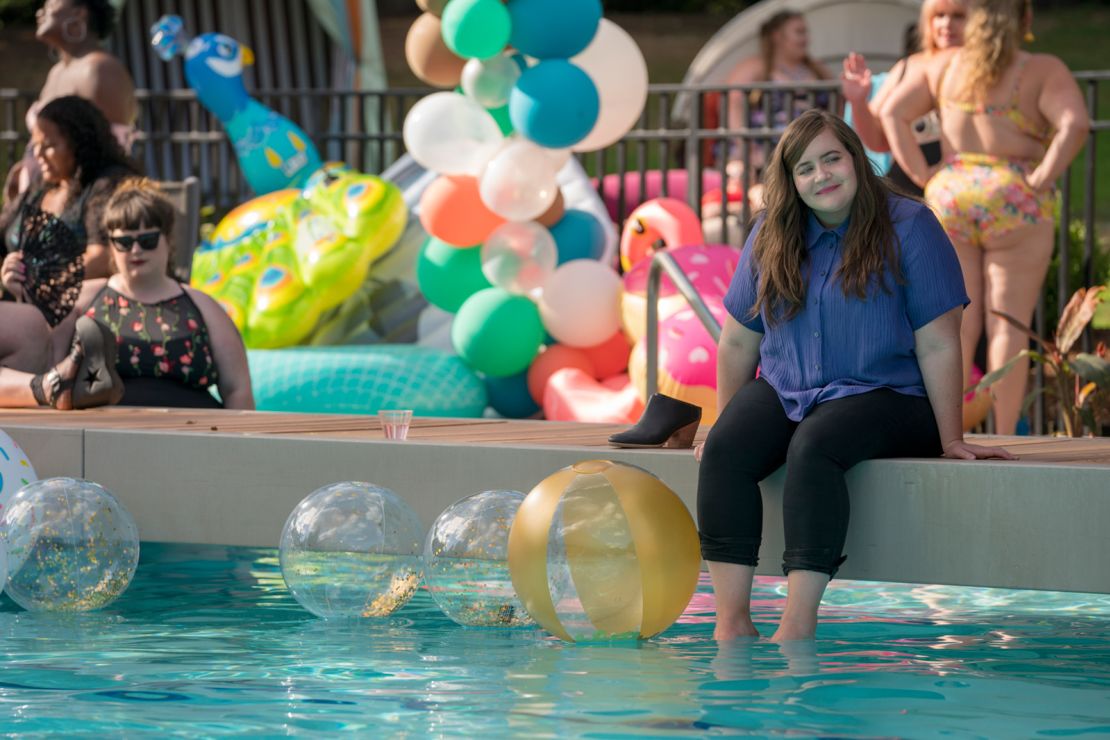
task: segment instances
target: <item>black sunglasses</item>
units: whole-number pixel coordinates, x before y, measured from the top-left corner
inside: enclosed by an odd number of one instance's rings
[[[142,250],[147,251],[154,251],[158,246],[162,235],[160,231],[149,231],[134,235],[109,236],[109,239],[117,250],[122,252],[126,252],[130,251],[133,245],[137,242]]]

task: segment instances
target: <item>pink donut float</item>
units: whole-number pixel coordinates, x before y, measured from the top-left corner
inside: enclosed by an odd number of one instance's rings
[[[658,391],[669,396],[701,406],[703,413],[702,424],[708,426],[715,422],[717,416],[716,399],[716,370],[717,346],[692,309],[685,308],[660,322]],[[630,361],[629,374],[642,399],[646,399],[646,340],[640,340],[634,347]],[[724,323],[727,313],[719,299],[707,300],[709,311],[720,324]]]
[[[723,245],[692,245],[673,249],[669,252],[690,280],[703,300],[711,301],[723,299],[737,266],[740,252],[735,248]],[[650,261],[643,261],[622,277],[621,319],[625,332],[635,342],[641,339],[646,331],[646,301],[647,283]],[[660,283],[659,315],[661,320],[689,306],[687,302],[668,277],[664,274]]]
[[[576,421],[600,423],[630,424],[636,422],[642,413],[644,405],[639,392],[631,383],[627,374],[616,375],[600,383],[579,368],[567,367],[553,373],[546,384],[542,403],[545,419],[555,421]]]
[[[694,210],[683,201],[672,198],[655,198],[639,206],[630,214],[623,228],[620,244],[620,258],[622,269],[626,272],[658,250],[705,243],[701,222]]]

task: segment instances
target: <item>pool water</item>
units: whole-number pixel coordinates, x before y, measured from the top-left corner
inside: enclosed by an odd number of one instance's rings
[[[276,550],[144,544],[139,570],[127,594],[102,612],[70,617],[22,612],[5,597],[0,608],[0,733],[78,732],[89,735],[311,735],[346,730],[400,737],[467,735],[606,738],[732,735],[822,737],[1092,737],[1110,735],[1110,596],[836,581],[830,588],[818,641],[779,646],[763,640],[717,645],[711,638],[714,602],[705,580],[682,619],[659,637],[643,643],[564,644],[534,629],[461,628],[442,615],[425,590],[391,617],[336,623],[316,618],[299,607],[282,584]],[[784,581],[759,578],[754,597],[756,625],[769,636],[783,602]]]

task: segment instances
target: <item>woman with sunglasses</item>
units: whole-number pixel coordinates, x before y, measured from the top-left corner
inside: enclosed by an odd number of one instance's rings
[[[254,409],[245,349],[237,329],[221,307],[208,296],[176,281],[171,275],[172,251],[168,237],[173,227],[174,209],[151,181],[135,177],[122,183],[105,207],[104,225],[115,271],[110,278],[85,281],[73,313],[51,333],[42,322],[21,314],[0,314],[0,325],[10,318],[39,338],[42,347],[54,343],[56,356],[62,353],[72,332],[69,354],[52,368],[35,376],[33,347],[4,356],[4,331],[0,331],[0,372],[0,405],[78,408],[109,403],[143,406]],[[217,386],[222,403],[209,392]],[[39,351],[38,368],[45,364]]]

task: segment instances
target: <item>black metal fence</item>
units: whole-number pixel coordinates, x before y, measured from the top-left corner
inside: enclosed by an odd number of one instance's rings
[[[614,205],[619,226],[633,205],[656,193],[688,200],[702,216],[715,242],[742,244],[752,214],[746,197],[716,215],[717,205],[702,203],[708,192],[737,179],[744,194],[756,183],[751,163],[771,150],[781,128],[782,112],[817,107],[840,111],[842,102],[835,81],[784,86],[773,83],[727,86],[653,85],[639,122],[622,140],[600,151],[579,155],[579,159]],[[203,203],[220,215],[252,196],[221,123],[187,89],[168,92],[138,91],[141,128],[134,153],[150,176],[164,180],[179,180],[190,174],[199,177]],[[1099,113],[1110,109],[1105,89],[1110,82],[1110,70],[1075,73],[1091,114],[1091,139],[1060,182],[1061,204],[1056,273],[1049,276],[1033,327],[1042,335],[1058,309],[1077,288],[1107,279],[1099,270],[1100,230],[1110,230],[1110,206],[1098,207],[1098,182],[1110,180],[1107,136],[1110,120]],[[368,171],[380,171],[404,154],[401,128],[409,110],[429,89],[403,89],[369,92],[364,91],[290,88],[257,91],[257,99],[298,123],[313,139],[325,160],[342,160]],[[11,163],[21,156],[28,138],[23,118],[36,93],[0,89],[0,164]],[[1053,427],[1040,402],[1033,410],[1033,428],[1039,432]],[[740,109],[732,116],[724,102],[734,94]],[[737,157],[745,166],[730,170]]]

